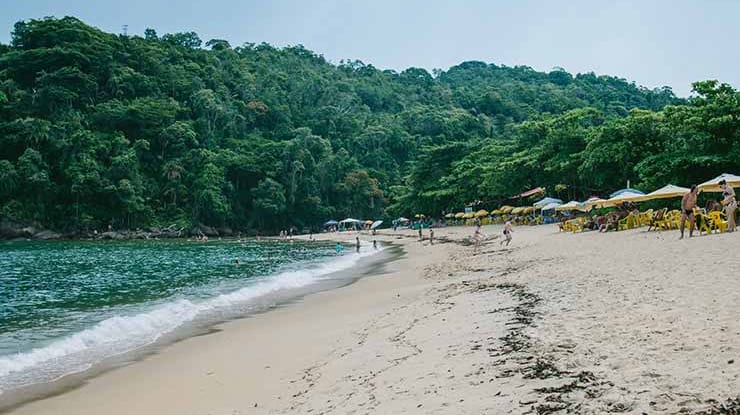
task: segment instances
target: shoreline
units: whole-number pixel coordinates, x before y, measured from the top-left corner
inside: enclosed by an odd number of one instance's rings
[[[360,279],[381,271],[385,264],[398,260],[403,254],[400,248],[392,244],[386,244],[382,249],[368,255],[361,256],[353,266],[328,273],[311,284],[297,288],[289,288],[267,294],[249,301],[249,311],[233,314],[197,318],[184,324],[173,331],[165,333],[152,343],[118,354],[110,356],[91,364],[87,369],[65,374],[48,382],[36,383],[5,391],[0,394],[0,413],[9,413],[29,403],[62,395],[78,388],[100,376],[131,364],[137,364],[177,343],[196,337],[211,335],[222,330],[221,326],[233,321],[249,318],[300,302],[304,297],[327,291],[335,290],[355,283]],[[344,253],[344,257],[353,257],[355,253]]]
[[[307,296],[294,303],[256,316],[224,323],[216,333],[180,341],[138,362],[104,374],[67,393],[19,407],[13,414],[191,414],[366,413],[656,413],[723,414],[740,408],[740,365],[734,363],[740,355],[740,294],[736,289],[740,261],[726,251],[738,240],[736,234],[709,235],[679,241],[677,232],[559,233],[554,226],[516,227],[510,248],[498,245],[499,226],[483,228],[492,237],[477,256],[467,241],[473,229],[462,227],[434,230],[440,245],[417,241],[410,230],[376,236],[379,241],[394,242],[403,247],[406,256],[388,265],[386,273],[366,277],[344,287]]]

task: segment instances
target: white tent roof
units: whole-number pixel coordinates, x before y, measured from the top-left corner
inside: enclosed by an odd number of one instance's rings
[[[554,203],[562,204],[563,202],[562,200],[554,198],[548,197],[546,197],[534,203],[533,206],[536,208],[538,208]]]
[[[721,192],[722,190],[719,185],[720,180],[725,180],[730,186],[735,187],[740,187],[740,176],[728,173],[724,173],[714,178],[697,186],[703,191],[716,192]]]
[[[556,209],[557,207],[561,206],[561,204],[556,202],[552,202],[543,206],[541,209],[543,211]]]
[[[361,223],[362,221],[355,219],[351,218],[347,218],[339,222],[342,223]]]

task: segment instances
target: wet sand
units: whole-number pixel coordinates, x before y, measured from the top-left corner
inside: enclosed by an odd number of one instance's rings
[[[511,247],[499,246],[499,227],[483,227],[490,239],[476,256],[467,240],[473,229],[461,227],[434,230],[439,243],[417,242],[412,231],[376,237],[402,245],[407,256],[388,265],[385,273],[366,277],[347,287],[308,296],[300,301],[260,315],[223,324],[219,332],[178,342],[143,360],[106,373],[69,392],[20,407],[13,414],[150,414],[417,413],[421,414],[500,413],[667,414],[680,413],[737,413],[713,408],[734,407],[740,390],[740,259],[729,251],[738,249],[738,234],[710,235],[679,241],[677,232],[647,233],[644,229],[614,233],[559,234],[555,226],[516,227]],[[354,233],[341,236],[353,242]]]

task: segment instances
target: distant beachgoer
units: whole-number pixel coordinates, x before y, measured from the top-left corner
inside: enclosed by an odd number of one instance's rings
[[[500,245],[506,242],[506,246],[508,246],[512,239],[512,235],[513,230],[511,221],[507,221],[505,224],[504,228],[503,233],[506,239],[502,241],[501,240]]]
[[[359,253],[360,251],[360,239],[358,235],[356,238],[356,252]]]
[[[734,189],[726,183],[726,180],[721,180],[719,183],[723,191],[722,195],[723,197],[722,204],[725,208],[725,212],[727,216],[728,224],[728,232],[734,232],[736,229],[735,211],[737,208],[737,204],[736,195]]]
[[[685,194],[682,199],[681,205],[682,215],[681,213],[680,232],[681,234],[680,239],[683,239],[684,235],[684,228],[687,217],[689,220],[689,237],[692,237],[695,223],[695,220],[693,210],[696,206],[697,199],[698,193],[698,187],[695,185],[693,185],[689,193]]]
[[[337,242],[335,246],[335,250],[337,254],[341,254],[342,253],[344,248],[342,244],[338,242]]]
[[[423,241],[423,229],[421,223],[419,223],[419,231],[418,229],[419,240],[420,242]]]
[[[476,224],[476,229],[473,236],[474,248],[474,254],[477,254],[480,250],[481,243],[483,238],[483,234],[479,223],[477,226]]]
[[[434,243],[434,230],[432,229],[431,228],[429,233],[430,235],[429,237],[430,241],[430,245],[433,245]]]
[[[373,248],[377,250],[377,240],[374,239],[373,242]]]
[[[236,264],[234,265],[238,265],[236,266],[240,265],[240,260],[238,257],[237,259],[235,259],[234,263]]]

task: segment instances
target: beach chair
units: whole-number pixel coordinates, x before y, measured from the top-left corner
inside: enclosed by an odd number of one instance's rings
[[[667,208],[663,208],[663,209],[653,213],[650,221],[648,231],[652,230],[656,230],[654,231],[660,230],[660,223],[665,220],[665,217],[667,213]]]
[[[649,210],[640,213],[639,216],[638,227],[648,226],[651,224],[653,216],[653,209],[649,209]]]
[[[725,232],[728,227],[728,223],[725,219],[726,215],[722,212],[716,211],[712,211],[707,214],[712,222],[712,226],[713,230],[717,230],[720,232]]]
[[[618,221],[618,225],[617,229],[618,231],[631,229],[636,228],[639,221],[639,215],[631,212],[628,216]]]
[[[713,232],[713,220],[707,214],[699,213],[695,215],[696,227],[700,234],[700,236],[703,231],[709,234]]]

